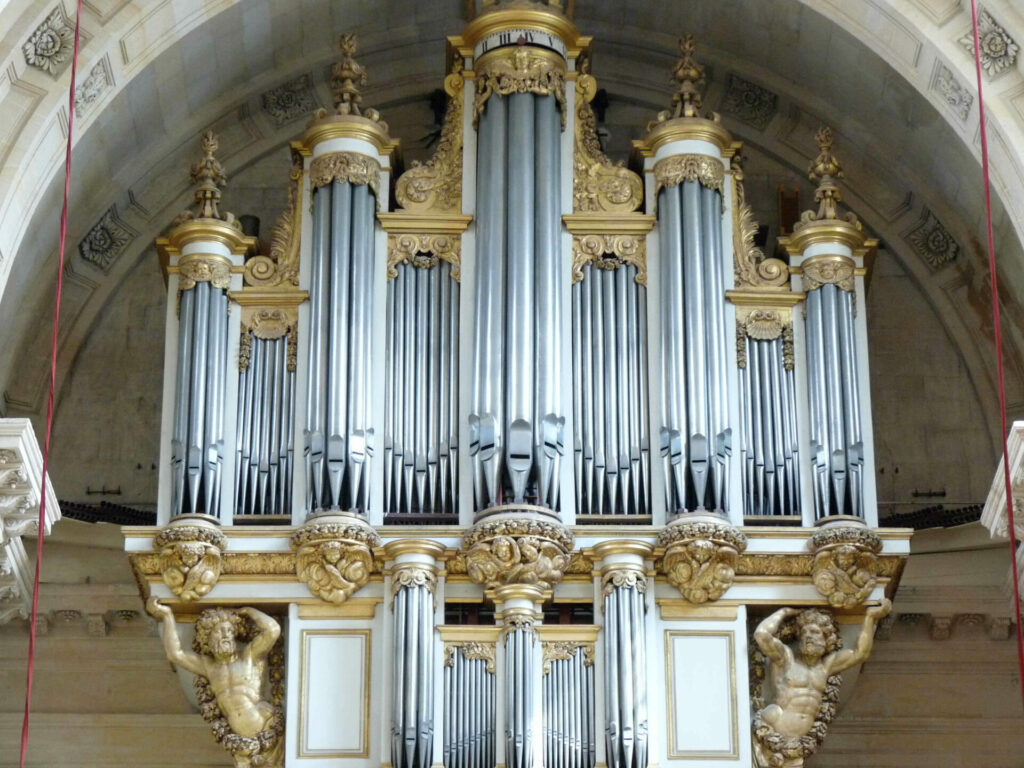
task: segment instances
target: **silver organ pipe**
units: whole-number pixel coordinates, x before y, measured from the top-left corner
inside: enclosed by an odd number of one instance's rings
[[[472,651],[472,645],[448,645],[444,670],[444,695],[445,722],[443,744],[443,759],[446,768],[493,768],[496,762],[496,743],[494,730],[495,712],[495,673],[492,656],[488,658]]]
[[[335,180],[313,191],[313,234],[310,282],[310,323],[309,368],[305,425],[305,464],[307,479],[307,511],[335,509],[365,513],[369,505],[370,465],[373,453],[373,431],[370,426],[369,405],[371,367],[369,335],[371,331],[373,264],[374,198],[368,185]]]
[[[648,460],[647,418],[644,368],[646,364],[646,319],[640,312],[645,309],[644,286],[636,282],[637,270],[634,265],[622,263],[601,264],[582,267],[584,279],[572,285],[574,378],[577,411],[576,432],[577,501],[580,514],[649,515],[649,491],[645,471]]]
[[[864,453],[861,430],[854,311],[855,298],[852,289],[833,283],[812,284],[807,293],[806,335],[812,471],[815,519],[842,514],[864,517],[863,500],[863,471]]]
[[[391,748],[391,762],[397,768],[428,768],[432,764],[434,719],[433,670],[435,662],[434,641],[434,615],[433,594],[427,586],[414,584],[400,587],[395,595],[394,606],[395,633],[394,637]]]
[[[173,515],[204,513],[219,517],[220,493],[224,455],[225,384],[228,369],[227,358],[228,299],[225,291],[203,280],[180,292],[177,365],[174,413],[171,441],[172,490],[171,507]]]
[[[536,726],[540,725],[538,706],[544,707],[536,695],[535,685],[538,677],[539,650],[536,633],[531,626],[519,627],[510,627],[505,636],[505,751],[506,765],[518,768],[532,768],[534,764],[534,753],[536,742],[543,735],[536,732]]]
[[[438,517],[456,515],[458,356],[458,314],[459,286],[449,262],[433,258],[424,258],[416,262],[396,265],[397,276],[388,283],[386,324],[385,421],[385,514],[389,520],[437,522]]]
[[[235,453],[237,462],[232,506],[235,515],[290,515],[291,505],[295,367],[295,336],[292,330],[277,338],[265,339],[257,337],[247,329],[243,329],[242,349],[247,350],[239,359],[238,410]]]
[[[560,119],[554,96],[517,92],[508,96],[491,95],[479,120],[477,234],[478,267],[475,300],[473,391],[470,431],[476,510],[481,511],[501,503],[536,503],[557,511],[559,465],[564,449],[564,422],[560,393],[561,368],[559,326],[561,313],[559,225]]]
[[[595,739],[592,719],[594,686],[594,666],[581,646],[570,649],[568,658],[559,657],[546,661],[542,680],[544,768],[594,768],[596,754]]]
[[[647,764],[648,741],[647,684],[645,642],[644,594],[635,586],[617,586],[606,594],[604,600],[605,670],[606,756],[609,768],[644,768]]]

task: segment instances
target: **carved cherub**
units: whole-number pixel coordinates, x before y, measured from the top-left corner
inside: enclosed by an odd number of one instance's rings
[[[161,551],[161,567],[163,580],[174,593],[185,600],[196,600],[209,593],[217,581],[220,571],[220,553],[217,548],[203,541],[179,541]]]
[[[824,550],[815,555],[814,583],[819,592],[828,598],[830,604],[835,607],[849,607],[863,603],[877,584],[873,569],[876,559],[872,553],[863,551],[850,544],[842,544],[834,549]]]
[[[297,570],[305,575],[305,579],[314,593],[330,602],[341,603],[368,581],[370,569],[369,555],[362,548],[345,546],[341,541],[326,541],[315,547],[301,548],[297,555]]]

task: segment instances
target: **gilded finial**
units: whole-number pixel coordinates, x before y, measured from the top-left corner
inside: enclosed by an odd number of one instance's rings
[[[837,204],[842,200],[840,192],[833,180],[844,177],[841,165],[832,150],[834,138],[831,128],[823,125],[816,133],[815,138],[820,150],[818,155],[810,165],[808,175],[811,180],[819,182],[815,195],[815,201],[820,205],[816,216],[817,220],[830,219],[837,219]]]
[[[343,115],[362,115],[360,105],[362,98],[359,90],[359,86],[365,86],[367,82],[366,70],[354,60],[354,56],[357,47],[355,34],[342,34],[339,39],[339,46],[342,56],[342,60],[333,67],[331,84],[334,95],[334,100],[337,113]]]
[[[197,163],[191,166],[191,179],[197,186],[195,193],[195,201],[197,205],[196,218],[205,218],[224,219],[218,208],[221,197],[220,186],[225,184],[227,179],[222,164],[213,156],[219,145],[216,137],[212,131],[206,131],[201,138],[201,146],[203,153],[203,158]]]
[[[679,40],[680,58],[673,71],[672,81],[677,84],[677,91],[673,96],[674,118],[685,117],[699,117],[698,113],[702,105],[702,96],[698,88],[705,84],[705,74],[704,69],[697,61],[695,57],[695,42],[693,34],[689,34]]]

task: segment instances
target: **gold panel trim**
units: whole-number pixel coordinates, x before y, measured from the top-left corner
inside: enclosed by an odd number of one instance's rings
[[[325,604],[321,602],[313,604],[298,606],[298,617],[302,619],[315,620],[338,619],[358,619],[371,620],[375,618],[377,606],[384,602],[383,598],[377,597],[354,597],[339,605]]]
[[[564,129],[565,121],[565,95],[566,61],[555,52],[529,46],[516,46],[509,48],[501,48],[483,55],[476,61],[475,70],[477,83],[474,101],[473,122],[476,126],[489,98],[494,94],[505,96],[517,93],[532,93],[543,96],[553,95],[557,101]]]
[[[457,235],[463,233],[468,227],[473,217],[467,214],[444,214],[416,212],[410,212],[402,210],[393,212],[380,212],[378,217],[384,230],[393,234],[442,234]]]
[[[739,734],[735,647],[735,631],[697,630],[665,630],[665,641],[666,676],[668,684],[666,688],[666,701],[668,740],[668,758],[673,759],[736,759],[739,755]],[[678,750],[675,741],[676,733],[674,707],[676,682],[674,673],[674,644],[672,640],[676,637],[722,637],[728,640],[728,656],[730,687],[731,747],[729,751],[720,751]]]
[[[372,632],[368,629],[302,629],[300,635],[300,688],[299,713],[298,758],[356,757],[369,757],[370,743],[369,737],[370,711]],[[307,673],[308,638],[312,636],[361,636],[363,640],[365,659],[363,674],[363,729],[361,750],[312,751],[307,748],[306,717],[309,691]]]
[[[569,625],[541,624],[534,627],[541,640],[553,642],[564,641],[595,642],[598,637],[601,627],[597,625]]]
[[[656,598],[655,602],[658,606],[660,615],[663,620],[691,620],[714,621],[734,621],[738,616],[738,605],[695,605],[684,599],[674,598]]]
[[[497,642],[504,628],[496,625],[442,625],[437,627],[442,641],[446,642]]]

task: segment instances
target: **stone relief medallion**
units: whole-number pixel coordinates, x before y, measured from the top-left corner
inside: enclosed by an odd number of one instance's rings
[[[685,599],[692,603],[699,604],[719,599],[733,583],[739,553],[746,549],[747,543],[745,535],[739,530],[726,523],[703,520],[675,521],[660,532],[657,544],[666,548],[661,564],[661,569],[670,583],[677,588]]]
[[[227,539],[217,528],[215,523],[202,517],[183,516],[158,533],[154,539],[154,547],[159,553],[159,569],[164,582],[175,595],[185,601],[195,601],[209,593],[216,584],[221,574],[222,562],[222,552],[227,548]]]
[[[573,545],[573,537],[566,528],[556,523],[527,518],[514,518],[508,517],[481,521],[466,533],[463,540],[463,547],[466,553],[467,573],[473,581],[487,588],[513,584],[530,584],[548,590],[561,580],[568,565]]]
[[[820,529],[813,534],[808,544],[814,554],[812,580],[817,590],[835,608],[846,608],[862,604],[869,596],[877,584],[878,566],[878,555],[883,544],[876,533],[863,526],[839,526]]]
[[[373,549],[382,545],[381,539],[369,524],[360,518],[344,515],[326,515],[313,517],[291,537],[291,546],[296,552],[296,576],[307,585],[313,594],[330,603],[341,604],[368,582],[373,566]]]

